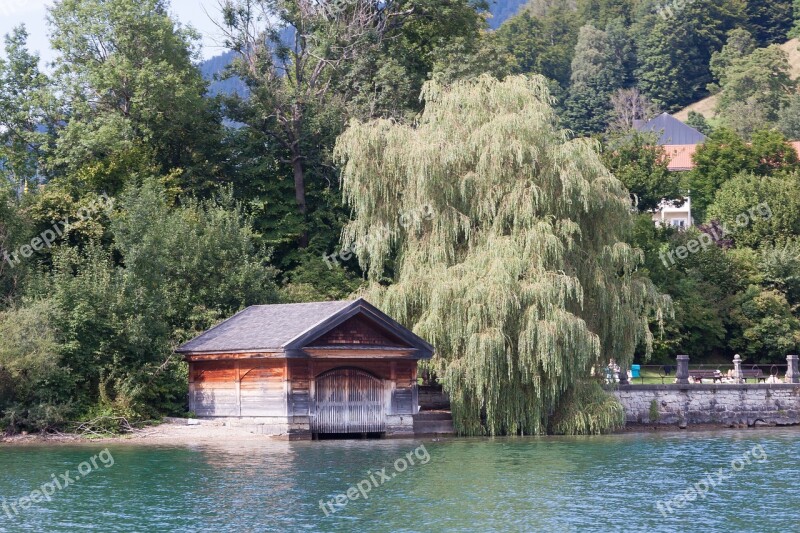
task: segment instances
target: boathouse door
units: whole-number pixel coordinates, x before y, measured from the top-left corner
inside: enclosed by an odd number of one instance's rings
[[[385,419],[384,388],[381,380],[362,370],[353,368],[338,368],[320,375],[315,381],[315,415],[311,420],[311,429],[313,433],[381,433],[385,431]]]

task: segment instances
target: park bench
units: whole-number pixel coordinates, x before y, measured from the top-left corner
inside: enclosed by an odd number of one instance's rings
[[[757,367],[749,370],[741,369],[742,378],[746,381],[745,382],[749,379],[754,379],[758,382],[766,382],[767,376],[764,375],[761,369]]]
[[[727,376],[723,375],[720,370],[689,370],[689,378],[695,382],[693,383],[702,383],[702,379],[712,379],[714,383],[722,383],[724,377],[732,378],[732,371],[728,372]],[[756,367],[750,369],[741,369],[741,378],[746,382],[749,378],[758,382],[766,382],[767,377],[760,368]]]
[[[712,379],[714,383],[722,382],[723,376],[720,370],[689,370],[689,378],[693,380],[696,383],[702,383],[702,379]]]

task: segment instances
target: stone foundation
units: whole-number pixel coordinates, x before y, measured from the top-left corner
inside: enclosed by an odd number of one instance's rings
[[[290,440],[310,440],[313,436],[310,430],[309,416],[303,416],[285,417],[275,416],[273,417],[204,417],[200,419],[191,419],[200,424],[208,424],[242,428],[252,433]],[[414,424],[414,415],[386,415],[386,430],[384,434],[387,437],[413,437],[415,433]]]
[[[675,425],[682,427],[689,425],[709,424],[725,426],[786,425],[800,424],[800,384],[693,384],[689,385],[621,385],[614,393],[626,411],[626,424]]]

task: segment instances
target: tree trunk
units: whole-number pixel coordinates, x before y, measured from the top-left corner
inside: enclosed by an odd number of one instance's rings
[[[308,246],[308,232],[305,226],[307,219],[307,208],[305,188],[305,175],[303,163],[303,157],[301,145],[302,131],[303,111],[302,107],[299,103],[295,102],[292,106],[291,114],[292,118],[291,123],[291,131],[292,141],[291,146],[292,166],[295,190],[295,196],[299,211],[301,215],[303,224],[303,231],[300,237],[299,245],[302,249]]]
[[[292,167],[294,180],[295,196],[299,212],[302,217],[304,226],[307,219],[307,209],[305,189],[305,181],[304,174],[303,159],[298,147],[299,141],[293,145],[292,154]],[[301,248],[305,248],[308,244],[308,233],[305,227],[300,237],[299,244]]]

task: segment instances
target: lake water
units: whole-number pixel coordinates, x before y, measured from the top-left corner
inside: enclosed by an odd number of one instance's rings
[[[758,531],[800,531],[800,430],[763,430],[633,434],[580,438],[548,438],[282,442],[268,440],[223,446],[163,447],[126,445],[96,446],[48,446],[0,447],[0,531],[462,531]],[[39,502],[19,501],[39,489]]]

